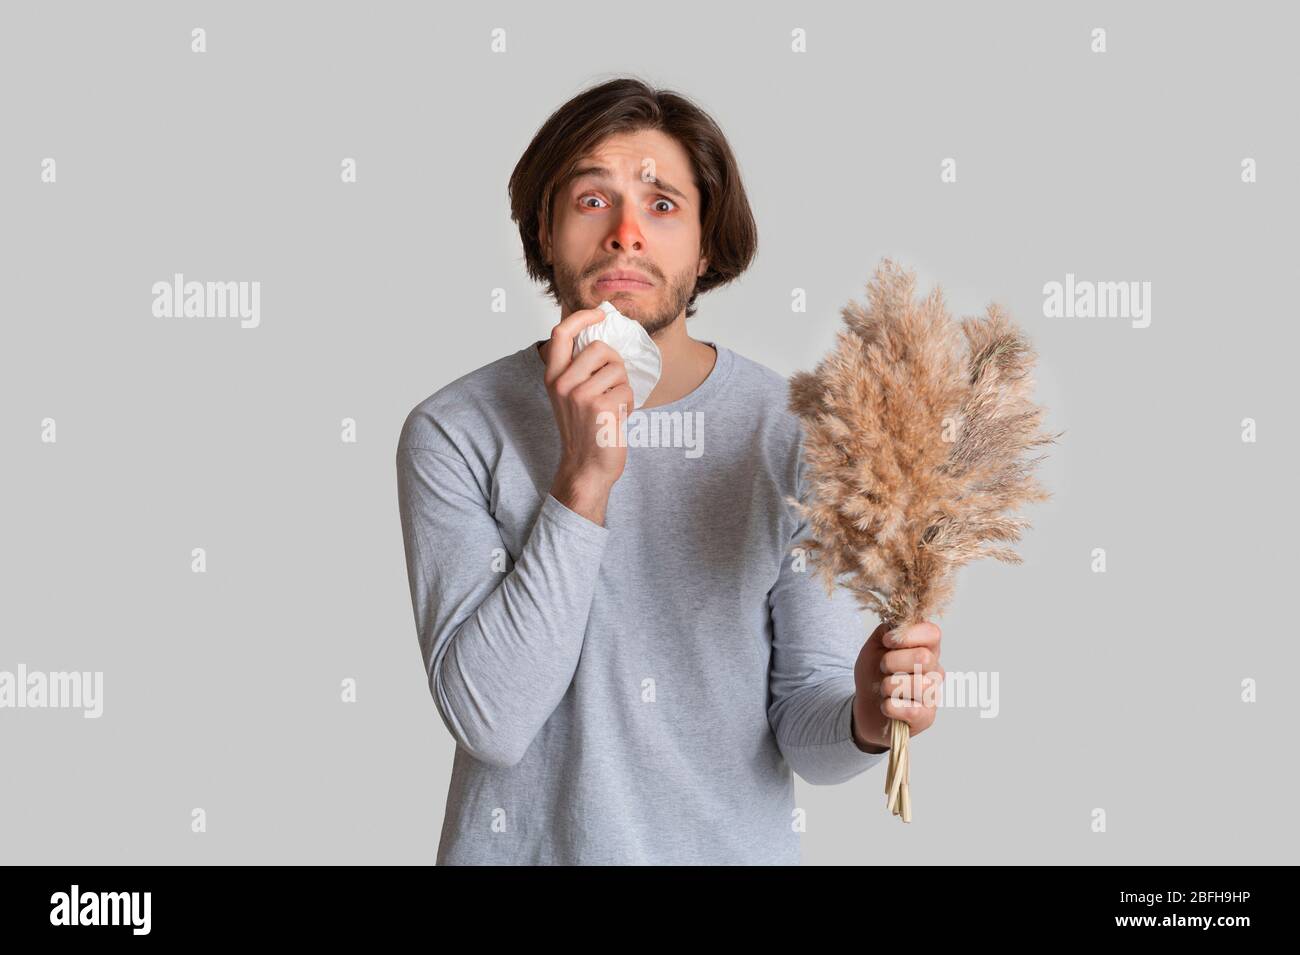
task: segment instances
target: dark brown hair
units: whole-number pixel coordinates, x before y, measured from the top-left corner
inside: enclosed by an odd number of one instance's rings
[[[657,129],[677,140],[689,156],[700,197],[701,254],[709,259],[707,269],[699,278],[685,311],[687,319],[694,314],[697,295],[730,282],[745,271],[757,251],[757,228],[744,189],[737,162],[722,131],[711,117],[683,96],[668,90],[656,90],[638,78],[623,77],[589,88],[565,103],[543,124],[515,166],[508,184],[512,220],[518,223],[529,277],[547,283],[547,293],[558,301],[553,267],[547,263],[538,237],[541,211],[545,209],[548,235],[552,233],[555,194],[584,155],[610,135]]]

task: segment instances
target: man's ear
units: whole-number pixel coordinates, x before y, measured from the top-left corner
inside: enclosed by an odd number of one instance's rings
[[[707,257],[701,257],[700,261],[700,265],[697,272],[697,278],[703,275],[707,270],[709,261]]]

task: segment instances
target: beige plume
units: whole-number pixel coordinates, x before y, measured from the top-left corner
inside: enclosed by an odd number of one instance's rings
[[[952,320],[937,286],[923,301],[915,300],[915,275],[885,258],[867,289],[869,305],[848,304],[834,349],[810,372],[797,372],[790,380],[790,409],[802,420],[807,478],[804,501],[788,501],[808,522],[812,538],[803,542],[829,594],[837,584],[851,590],[860,606],[877,614],[890,628],[917,623],[941,613],[953,594],[955,569],[981,556],[1019,564],[1021,557],[1007,545],[1018,541],[1029,520],[1015,514],[1024,504],[1050,498],[1032,474],[1043,455],[1029,452],[1060,437],[1039,432],[1044,410],[1031,401],[1035,352],[1020,330],[993,304],[984,316]],[[891,749],[886,781],[889,810],[910,822],[906,722],[891,719]]]

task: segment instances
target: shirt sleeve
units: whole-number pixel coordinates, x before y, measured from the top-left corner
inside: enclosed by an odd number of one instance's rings
[[[888,751],[870,754],[861,750],[853,739],[850,726],[855,688],[854,665],[875,624],[847,590],[838,586],[829,598],[810,561],[797,550],[810,533],[807,522],[801,520],[789,538],[779,577],[768,595],[773,631],[769,684],[770,688],[769,721],[782,754],[792,770],[809,783],[820,785],[843,783],[888,757]]]
[[[419,643],[436,707],[457,744],[478,760],[504,768],[518,763],[571,684],[581,650],[608,529],[572,511],[548,493],[513,567],[484,492],[466,462],[448,453],[400,445],[397,454],[398,494],[410,591]]]

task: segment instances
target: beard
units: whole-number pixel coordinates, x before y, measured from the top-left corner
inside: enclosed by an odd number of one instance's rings
[[[605,268],[594,270],[593,275],[586,279],[578,273],[556,263],[554,267],[557,296],[563,309],[568,312],[596,308],[602,300],[608,300],[627,318],[637,321],[652,338],[671,325],[683,312],[695,289],[697,276],[692,269],[643,291],[631,292],[620,289],[600,298],[590,279]]]

